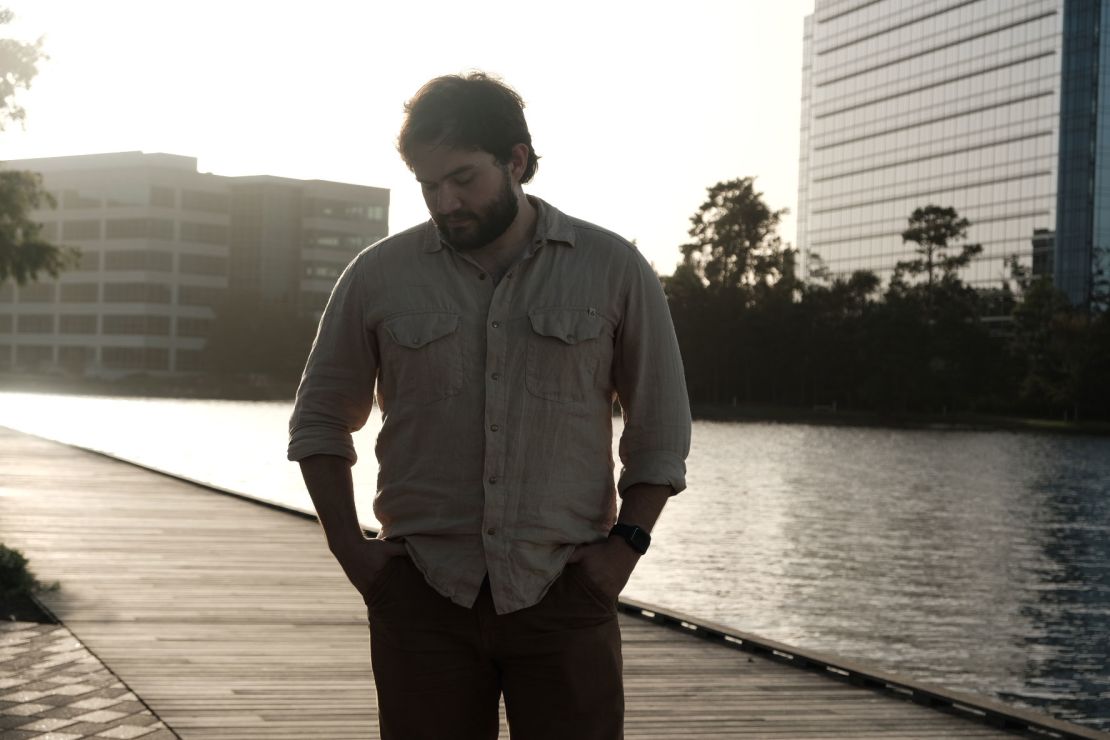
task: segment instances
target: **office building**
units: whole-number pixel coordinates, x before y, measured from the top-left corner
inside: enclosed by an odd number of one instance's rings
[[[977,287],[999,286],[1007,272],[1003,261],[1012,254],[1037,273],[1049,273],[1075,304],[1088,303],[1093,277],[1110,243],[1110,165],[1107,150],[1110,61],[1110,3],[1099,0],[816,0],[814,13],[805,22],[798,222],[798,242],[808,274],[814,253],[837,275],[868,268],[888,280],[897,261],[913,258],[913,246],[900,239],[913,209],[930,204],[951,206],[970,221],[969,241],[982,244],[983,252],[961,277]]]
[[[0,371],[62,371],[73,374],[111,377],[138,372],[163,375],[204,369],[203,348],[221,311],[262,309],[317,318],[340,271],[361,248],[387,235],[388,190],[340,183],[267,177],[226,177],[197,172],[195,157],[129,152],[122,153],[9,161],[5,168],[41,172],[46,189],[55,196],[57,207],[34,213],[48,241],[80,248],[81,263],[54,280],[48,278],[23,286],[0,284]]]

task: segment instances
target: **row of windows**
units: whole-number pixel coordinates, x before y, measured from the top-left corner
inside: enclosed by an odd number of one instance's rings
[[[816,38],[816,64],[821,71],[817,78],[817,84],[827,86],[849,83],[857,87],[880,84],[891,79],[889,69],[917,58],[944,58],[947,62],[956,63],[969,60],[980,54],[993,54],[1040,39],[1051,37],[1059,32],[1060,18],[1054,8],[1045,8],[1041,2],[1023,3],[1013,0],[1002,0],[1006,5],[1004,10],[984,14],[981,2],[956,11],[966,16],[959,23],[953,15],[935,16],[918,24],[891,28],[885,33],[877,33],[864,43],[824,52],[830,45],[819,27]]]
[[[836,187],[841,182],[823,183],[811,192],[808,206],[811,217],[834,212],[853,213],[864,207],[902,201],[930,202],[936,193],[957,191],[957,200],[964,208],[1027,199],[1055,199],[1056,179],[1051,168],[1055,163],[1050,160],[1016,160],[1010,164],[979,170],[970,169],[915,179],[894,173],[883,182],[876,174],[870,173],[846,180],[862,180],[866,186],[849,189],[846,182],[843,192]],[[850,219],[861,220],[863,215],[855,214]],[[846,218],[839,223],[851,223]]]
[[[106,303],[147,303],[168,304],[172,302],[173,286],[163,283],[133,282],[113,283],[62,283],[58,292],[54,283],[36,283],[23,286],[16,292],[10,283],[0,284],[0,303],[54,303],[56,297],[63,303],[88,303],[102,301]],[[214,306],[226,295],[226,288],[211,286],[179,285],[177,303],[184,305]]]
[[[185,189],[178,191],[173,188],[161,186],[147,186],[141,183],[105,183],[94,190],[87,188],[71,188],[52,193],[59,207],[64,210],[76,210],[111,207],[152,206],[170,208],[178,208],[178,194],[180,194],[180,209],[185,210],[213,213],[227,213],[229,209],[229,195],[225,192],[204,191]]]
[[[63,346],[57,347],[57,360],[55,360],[55,347],[47,345],[21,345],[0,345],[0,368],[14,368],[20,370],[38,370],[52,366],[56,363],[63,368],[76,371],[85,370],[96,363],[96,347]],[[169,351],[163,348],[105,347],[100,349],[102,367],[114,370],[149,371],[169,371]],[[178,350],[178,370],[193,369],[181,365],[199,365],[200,352]]]
[[[815,120],[811,134],[811,147],[817,151],[891,135],[904,135],[915,130],[929,132],[918,134],[924,138],[950,137],[1040,118],[1055,119],[1058,115],[1058,100],[1049,81],[1033,79],[977,96],[968,96],[938,105],[920,108],[906,113],[898,112],[872,120],[859,120],[851,126],[837,130],[824,126],[822,121]]]
[[[368,237],[364,235],[310,230],[304,233],[304,245],[309,248],[316,247],[334,249],[341,249],[347,251],[358,250],[368,245]]]
[[[106,239],[153,239],[223,245],[228,244],[228,229],[227,225],[184,221],[177,222],[177,234],[175,238],[175,221],[171,219],[151,218],[130,218],[126,219],[45,221],[42,225],[42,236],[50,241],[84,241]]]
[[[174,273],[174,253],[155,250],[121,250],[101,251],[83,248],[80,257],[80,263],[71,268],[73,272],[124,271],[132,270],[137,271]],[[185,253],[178,253],[177,262],[177,272],[184,275],[226,276],[228,272],[228,259],[222,256]]]
[[[125,335],[169,336],[171,332],[171,317],[140,314],[116,315],[107,314],[100,317],[98,329],[98,315],[64,314],[56,317],[51,314],[0,314],[0,334],[16,334]],[[180,317],[176,320],[178,337],[206,337],[211,334],[212,320]]]
[[[935,193],[933,197],[927,197],[894,201],[842,211],[838,217],[833,214],[810,214],[807,244],[822,242],[853,241],[870,234],[883,233],[900,233],[905,228],[906,220],[914,209],[930,204],[953,207],[972,224],[973,239],[1003,238],[986,230],[997,228],[990,225],[1017,215],[1039,214],[1048,219],[1055,219],[1055,203],[1043,198],[1018,199],[992,202],[983,206],[971,207],[952,197],[954,193]],[[1042,228],[1054,228],[1054,222],[1036,224]],[[1019,232],[1013,238],[1018,238],[1024,232]]]
[[[305,208],[307,215],[321,217],[347,220],[368,221],[384,221],[386,217],[386,207],[379,205],[369,205],[333,199],[315,198],[305,198]]]
[[[108,369],[129,371],[166,370],[173,369],[180,372],[198,371],[209,369],[202,351],[177,349],[176,354],[176,368],[170,368],[168,350],[158,348],[118,348],[108,347],[102,349],[103,366]],[[55,365],[54,347],[39,345],[0,345],[0,368],[13,368],[23,370],[34,370],[47,368]],[[96,347],[58,346],[57,351],[57,366],[70,371],[83,371],[93,368],[96,363]]]
[[[950,155],[884,167],[879,167],[841,176],[826,177],[813,180],[811,196],[816,208],[822,208],[831,200],[858,200],[858,194],[879,191],[887,197],[908,188],[925,191],[969,187],[978,182],[989,182],[1009,178],[1020,173],[1033,171],[1054,170],[1057,162],[1051,135],[1037,137],[986,148],[958,151]]]
[[[1059,59],[1055,56],[1039,56],[1015,65],[997,68],[992,71],[968,77],[959,77],[948,73],[940,74],[929,87],[916,80],[909,84],[879,90],[864,100],[850,104],[846,101],[840,101],[824,110],[814,107],[813,114],[822,136],[829,139],[847,138],[836,134],[843,132],[856,133],[862,125],[873,131],[892,129],[946,115],[956,115],[964,111],[982,108],[1014,99],[1027,98],[1033,93],[1054,91],[1059,77]]]
[[[825,147],[814,147],[811,151],[811,173],[814,178],[829,175],[829,169],[847,170],[861,169],[899,160],[913,160],[936,155],[954,149],[979,146],[1009,139],[1015,139],[1056,130],[1057,119],[1056,115],[1043,115],[1026,101],[1018,101],[999,108],[980,111],[967,121],[965,134],[957,134],[961,127],[957,116],[903,129],[898,129],[868,137],[858,137]]]

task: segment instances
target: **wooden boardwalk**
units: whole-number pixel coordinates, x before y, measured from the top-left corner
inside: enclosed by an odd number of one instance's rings
[[[61,581],[62,588],[43,599],[59,618],[182,738],[328,738],[377,738],[377,727],[364,606],[331,558],[317,524],[104,457],[0,428],[0,542],[24,550],[41,579]],[[631,739],[672,738],[1005,738],[1014,734],[741,652],[622,614],[627,698],[626,736]]]

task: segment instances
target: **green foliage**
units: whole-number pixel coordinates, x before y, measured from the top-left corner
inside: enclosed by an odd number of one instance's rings
[[[52,245],[41,237],[41,226],[30,219],[30,213],[35,209],[56,206],[54,199],[43,189],[41,176],[30,172],[0,171],[0,283],[10,278],[21,285],[43,273],[56,277],[60,271],[74,263],[78,256],[77,250]],[[24,122],[25,110],[15,102],[15,96],[20,89],[27,89],[37,73],[37,63],[45,58],[41,48],[41,40],[31,43],[10,39],[0,39],[0,131],[10,122]],[[0,25],[9,23],[14,16],[10,10],[0,8]]]
[[[785,210],[772,211],[764,201],[761,193],[754,191],[754,178],[749,177],[720,182],[708,189],[708,197],[691,219],[690,242],[681,246],[686,265],[710,287],[725,289],[738,289],[759,284],[769,285],[775,282],[783,273],[783,248],[776,231]]]
[[[25,118],[25,110],[14,101],[19,89],[28,89],[38,71],[37,64],[47,58],[42,50],[42,40],[30,43],[12,39],[0,39],[0,130],[4,129],[9,122],[23,122]],[[0,25],[5,25],[13,21],[14,15],[10,9],[0,8]]]
[[[1010,261],[1011,277],[998,287],[972,289],[959,276],[982,249],[967,239],[971,224],[953,209],[931,205],[915,210],[902,237],[916,246],[914,259],[901,262],[888,286],[868,270],[837,276],[811,253],[808,282],[797,281],[788,266],[794,252],[783,246],[774,233],[778,217],[751,188],[750,177],[710,187],[710,198],[693,219],[696,243],[683,245],[684,262],[664,283],[686,365],[688,390],[695,404],[743,404],[850,409],[891,414],[968,412],[1015,413],[1056,417],[1110,419],[1110,315],[1077,310],[1043,277],[1034,278],[1016,259]]]
[[[59,587],[57,583],[47,585],[40,582],[29,570],[27,560],[19,550],[11,549],[0,543],[0,601],[13,600],[17,598],[29,596],[35,593],[55,590]]]
[[[10,278],[22,285],[43,273],[56,277],[63,269],[74,264],[80,254],[76,250],[51,244],[41,237],[41,225],[29,218],[32,210],[47,206],[53,208],[55,204],[53,197],[43,189],[41,176],[36,173],[0,170],[0,282]]]

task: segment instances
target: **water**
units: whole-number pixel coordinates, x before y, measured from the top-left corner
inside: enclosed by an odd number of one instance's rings
[[[790,644],[856,659],[914,678],[993,697],[1101,729],[1110,727],[1110,439],[1001,432],[943,432],[821,427],[792,424],[696,422],[686,492],[671,501],[655,531],[652,549],[639,565],[625,593],[633,597]],[[262,498],[311,509],[296,466],[284,461],[288,403],[106,398],[0,393],[0,425],[92,448]],[[374,527],[370,506],[376,472],[371,445],[379,425],[376,415],[355,440],[363,462],[354,468],[361,519]]]

